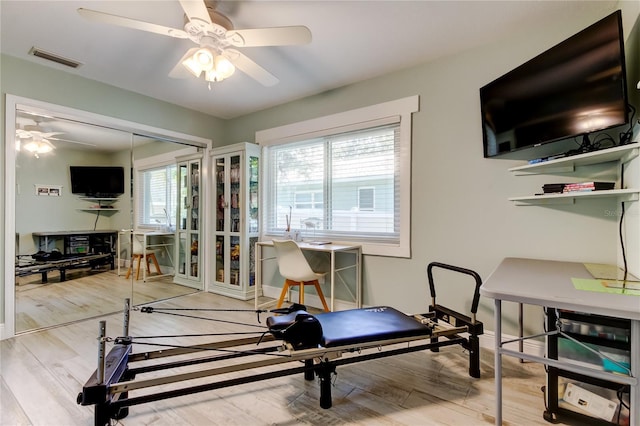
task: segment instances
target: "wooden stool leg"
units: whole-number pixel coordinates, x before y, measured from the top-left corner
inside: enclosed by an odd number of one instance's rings
[[[125,279],[129,279],[130,276],[132,272],[133,266],[135,259],[135,255],[134,255],[131,260],[130,264],[127,271]]]
[[[313,280],[313,284],[320,299],[326,312],[329,312],[330,310],[327,304],[318,280]]]
[[[136,280],[139,280],[140,278],[140,271],[141,263],[143,260],[142,255],[138,255],[136,256],[138,260],[136,274]]]
[[[277,309],[281,307],[283,303],[284,299],[288,292],[290,286],[289,281],[290,280],[285,280],[285,282],[279,298],[278,301],[276,308]]]
[[[155,267],[158,274],[161,275],[163,275],[162,274],[159,263],[155,254],[156,253],[152,253],[148,254],[149,259],[152,261]]]
[[[305,282],[300,282],[299,285],[299,304],[304,305],[304,292]]]

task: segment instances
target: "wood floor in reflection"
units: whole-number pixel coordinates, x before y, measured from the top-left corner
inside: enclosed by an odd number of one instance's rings
[[[193,293],[195,289],[173,283],[173,276],[155,277],[146,281],[126,279],[124,275],[118,277],[117,270],[90,270],[75,270],[67,272],[67,279],[61,283],[58,272],[49,272],[48,283],[43,284],[39,274],[19,278],[16,287],[16,332],[38,329],[121,311],[126,298],[130,299],[132,304],[136,305]]]
[[[145,404],[131,407],[129,416],[119,421],[121,425],[357,425],[489,425],[494,423],[494,385],[493,352],[482,349],[480,380],[468,376],[468,356],[458,347],[447,347],[438,352],[418,352],[338,367],[332,389],[334,407],[325,410],[319,407],[319,384],[315,381],[307,381],[297,375],[279,378]],[[98,318],[22,335],[0,342],[0,425],[93,425],[93,407],[76,405],[76,398],[83,385],[97,367]],[[148,314],[135,309],[131,314],[130,335],[136,336],[239,332],[264,325],[265,313],[258,324],[254,312],[203,312],[209,320],[158,313]],[[504,390],[504,425],[547,425],[542,416],[544,406],[541,388],[545,383],[543,366],[531,363],[522,364],[505,356],[503,376]],[[153,307],[253,310],[253,304],[203,292],[154,303]],[[105,316],[108,336],[119,336],[122,329],[122,313]],[[191,337],[167,341],[197,343],[230,337]],[[134,346],[134,352],[142,352],[141,346]],[[223,319],[228,322],[217,322],[210,319]]]

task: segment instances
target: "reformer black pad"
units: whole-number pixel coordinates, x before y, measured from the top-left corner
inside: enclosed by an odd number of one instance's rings
[[[333,347],[365,343],[391,339],[418,336],[428,336],[432,333],[429,327],[393,308],[385,306],[381,306],[363,309],[356,309],[318,314],[314,315],[322,327],[322,337],[317,343],[324,347]],[[289,340],[292,336],[287,336],[282,332],[296,322],[296,317],[302,313],[309,315],[304,311],[298,311],[288,315],[269,317],[266,321],[270,331],[276,338],[281,338],[295,345],[298,337],[293,335],[293,343]],[[301,327],[298,331],[304,331]]]
[[[431,335],[431,329],[413,318],[393,308],[386,306],[369,308],[348,310],[317,314],[316,317],[322,326],[323,332],[322,347],[332,347],[356,344],[390,339],[426,335]]]

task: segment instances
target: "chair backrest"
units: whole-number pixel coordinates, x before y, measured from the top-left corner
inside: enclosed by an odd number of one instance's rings
[[[133,244],[132,248],[132,252],[138,254],[142,254],[144,250],[144,239],[145,239],[144,235],[134,234],[132,236],[132,244]]]
[[[299,282],[315,280],[319,276],[311,268],[302,251],[296,242],[292,240],[273,240],[274,247],[276,252],[279,271],[284,278]]]

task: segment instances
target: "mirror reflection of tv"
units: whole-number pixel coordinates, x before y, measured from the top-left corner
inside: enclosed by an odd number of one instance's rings
[[[480,93],[483,133],[484,157],[487,158],[564,139],[579,137],[580,150],[588,150],[590,133],[628,124],[626,75],[621,14],[619,10],[601,20],[481,88]]]
[[[104,198],[113,198],[123,194],[125,185],[124,178],[124,168],[116,166],[70,166],[71,193],[89,197]]]

